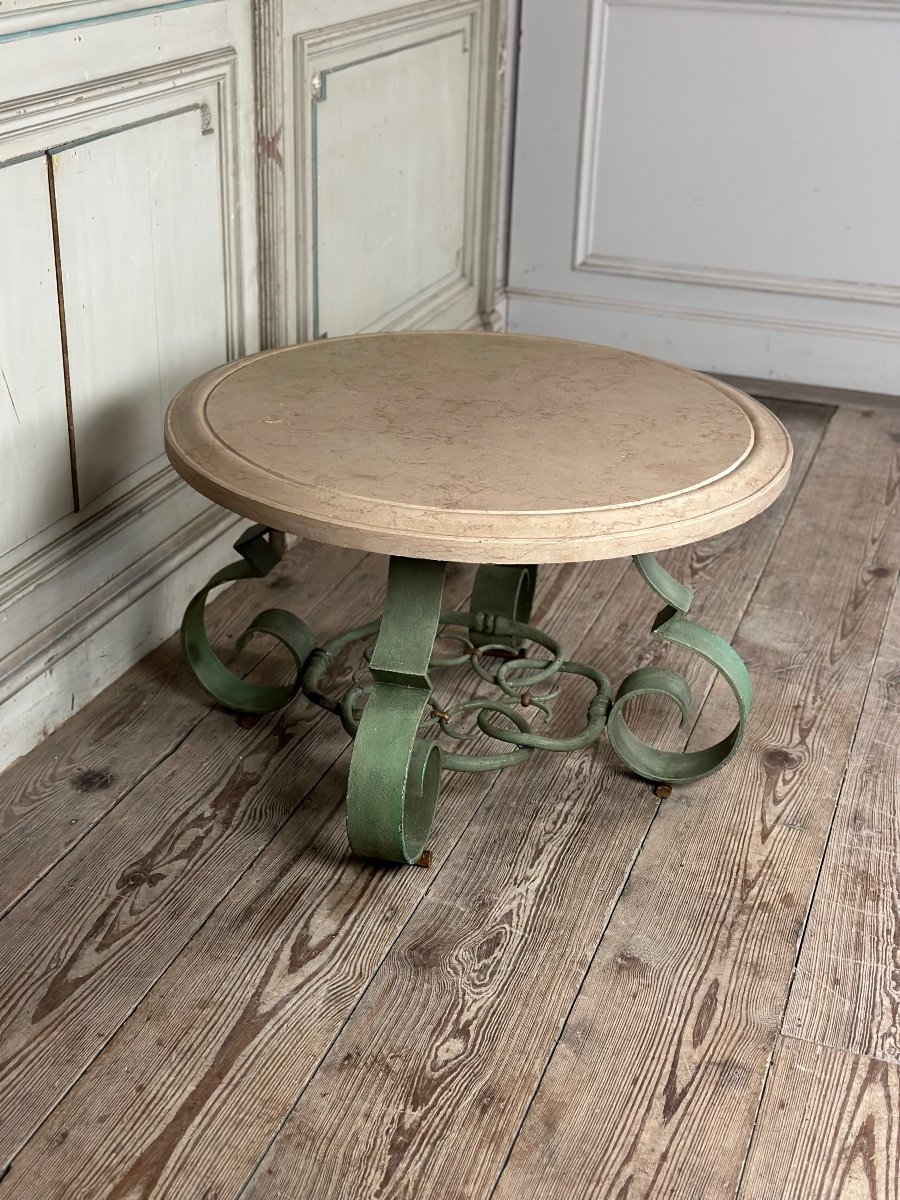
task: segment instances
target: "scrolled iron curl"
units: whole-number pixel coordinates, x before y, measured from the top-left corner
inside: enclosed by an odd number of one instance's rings
[[[465,771],[487,771],[522,764],[538,749],[561,752],[583,748],[600,738],[605,729],[615,753],[637,774],[648,779],[673,783],[703,778],[722,767],[734,754],[742,739],[752,696],[749,676],[742,660],[723,638],[686,618],[694,592],[666,572],[652,555],[635,555],[633,561],[644,580],[665,604],[652,627],[654,636],[697,653],[723,676],[737,700],[739,721],[725,738],[705,749],[682,752],[656,749],[635,736],[624,717],[629,700],[652,693],[672,700],[685,722],[691,703],[690,685],[681,674],[665,667],[642,667],[626,677],[613,698],[607,676],[590,666],[566,660],[558,642],[538,628],[504,617],[457,611],[442,612],[440,626],[456,626],[481,635],[478,647],[464,634],[445,631],[440,636],[460,643],[459,655],[433,655],[429,670],[469,663],[480,679],[497,687],[506,699],[475,698],[457,703],[426,721],[455,741],[471,741],[475,735],[454,725],[451,718],[473,712],[479,731],[514,748],[492,755],[442,754],[445,768]],[[381,623],[377,620],[342,633],[319,648],[306,622],[282,609],[268,609],[258,615],[235,642],[240,651],[257,633],[273,637],[288,649],[296,666],[296,678],[286,686],[267,686],[249,682],[231,672],[212,650],[205,625],[205,603],[210,590],[228,581],[265,576],[280,559],[267,528],[254,525],[234,544],[242,559],[218,571],[188,604],[181,630],[185,654],[199,681],[213,697],[236,712],[263,713],[284,706],[301,691],[312,703],[339,715],[350,737],[355,736],[359,722],[358,704],[371,692],[371,685],[354,685],[343,698],[329,697],[320,687],[337,655],[351,643],[376,637]],[[584,677],[595,686],[582,731],[563,737],[539,734],[509,702],[537,708],[546,719],[564,673]],[[551,654],[545,661],[510,656],[492,671],[483,662],[493,651],[508,655],[509,639],[533,641]],[[489,718],[492,713],[505,718],[514,728],[504,728]],[[535,687],[553,682],[550,690],[535,694]],[[507,639],[500,643],[485,642],[485,636]]]
[[[661,640],[684,647],[709,662],[727,682],[737,702],[738,722],[726,736],[710,747],[685,752],[661,750],[649,745],[635,735],[625,721],[624,708],[628,701],[642,695],[662,695],[675,704],[685,723],[691,704],[691,691],[687,680],[676,671],[661,667],[640,668],[627,676],[618,689],[608,716],[607,736],[615,752],[634,773],[645,778],[669,783],[693,781],[705,777],[720,769],[732,758],[742,740],[752,701],[751,681],[745,665],[735,650],[723,638],[686,618],[693,596],[693,589],[675,579],[649,554],[633,556],[633,562],[647,584],[665,604],[655,620],[652,633]]]

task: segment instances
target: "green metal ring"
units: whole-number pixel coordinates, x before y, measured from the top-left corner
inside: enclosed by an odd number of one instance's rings
[[[265,576],[280,561],[280,554],[270,539],[272,531],[258,524],[247,530],[236,542],[234,547],[241,556],[241,561],[230,564],[214,574],[208,583],[188,603],[181,626],[181,637],[184,653],[199,682],[218,702],[235,711],[256,714],[272,711],[290,702],[300,689],[304,666],[315,646],[315,637],[304,621],[283,609],[268,609],[258,614],[236,641],[237,649],[241,650],[257,634],[266,634],[286,646],[294,661],[296,674],[292,683],[284,686],[268,686],[248,682],[228,669],[211,648],[205,622],[205,606],[209,592],[224,583],[242,579]]]
[[[692,588],[676,580],[650,555],[636,555],[633,560],[643,578],[666,605],[658,615],[652,631],[656,637],[695,652],[716,668],[731,688],[738,706],[738,721],[728,735],[710,747],[686,752],[660,750],[642,741],[628,727],[624,714],[625,703],[639,695],[658,694],[672,700],[681,713],[681,724],[686,720],[691,701],[690,687],[682,675],[666,668],[648,667],[633,671],[619,687],[608,718],[607,731],[610,743],[617,754],[636,774],[648,779],[669,783],[693,781],[708,776],[722,768],[734,755],[742,740],[752,701],[752,686],[746,667],[737,653],[722,637],[686,618],[693,596]]]

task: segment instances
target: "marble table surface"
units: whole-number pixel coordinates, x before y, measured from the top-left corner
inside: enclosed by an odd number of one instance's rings
[[[533,336],[453,332],[375,333],[272,350],[213,370],[185,387],[170,405],[166,420],[166,449],[175,468],[195,489],[230,510],[274,528],[333,544],[402,556],[479,563],[531,563],[592,560],[650,552],[698,540],[743,523],[767,507],[784,488],[791,464],[791,441],[778,419],[759,403],[720,381],[673,365],[612,348]]]

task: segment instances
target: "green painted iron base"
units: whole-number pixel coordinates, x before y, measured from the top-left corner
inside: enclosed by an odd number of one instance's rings
[[[480,566],[468,611],[441,611],[444,563],[391,557],[383,618],[351,630],[319,646],[311,630],[300,618],[280,608],[260,612],[237,641],[239,650],[256,634],[268,634],[287,647],[297,668],[293,684],[279,687],[257,685],[235,675],[215,656],[205,631],[204,612],[208,592],[227,581],[266,575],[280,559],[281,535],[256,525],[234,543],[241,559],[220,570],[188,605],[181,629],[185,654],[199,681],[217,701],[238,712],[262,713],[281,707],[302,692],[310,701],[338,715],[354,742],[347,788],[347,826],[351,846],[358,854],[386,860],[411,863],[424,861],[443,770],[489,771],[523,764],[536,751],[566,752],[582,749],[606,734],[615,753],[634,773],[665,787],[702,778],[722,768],[739,748],[751,703],[751,684],[745,665],[728,642],[687,618],[693,590],[670,576],[651,555],[634,555],[635,568],[664,604],[651,631],[656,637],[699,654],[723,676],[737,700],[738,722],[727,736],[708,748],[683,752],[658,750],[639,739],[626,722],[626,703],[640,695],[659,694],[674,702],[684,724],[692,699],[685,677],[665,667],[643,667],[626,676],[614,694],[605,675],[591,666],[568,660],[555,640],[529,623],[538,570],[533,566]],[[534,731],[532,712],[547,717],[563,674],[583,676],[595,687],[581,731],[563,738]],[[465,664],[500,693],[497,699],[480,696],[441,708],[432,697],[432,670]],[[321,688],[334,659],[347,645],[375,637],[374,650],[365,654],[370,682],[357,679],[344,697],[331,697]],[[433,727],[460,744],[478,736],[460,723],[467,715],[482,732],[507,748],[492,754],[453,753],[423,734]],[[455,654],[434,654],[439,628],[442,642],[452,642]],[[527,658],[525,642],[542,647],[550,657]]]

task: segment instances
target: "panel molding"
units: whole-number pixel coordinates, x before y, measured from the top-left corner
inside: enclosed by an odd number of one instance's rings
[[[199,578],[223,552],[240,518],[211,504],[183,484],[162,455],[117,484],[83,512],[63,518],[0,559],[0,618],[4,631],[0,676],[3,735],[0,764],[24,752],[81,704],[170,634]],[[196,110],[199,135],[216,139],[217,180],[210,184],[208,205],[221,232],[228,355],[235,358],[257,348],[254,227],[240,206],[242,192],[254,188],[249,158],[238,137],[238,122],[250,113],[249,21],[236,16],[224,38],[222,17],[191,27],[187,40],[171,27],[158,36],[147,6],[116,2],[114,17],[145,17],[129,29],[127,62],[139,49],[136,39],[153,37],[153,52],[171,52],[167,59],[71,84],[72,71],[66,70],[66,83],[0,102],[0,162],[27,159],[187,110]],[[18,14],[26,36],[62,29],[58,3],[53,12],[32,6]],[[65,8],[74,16],[111,10],[110,4],[77,2]],[[4,56],[21,47],[26,62],[34,60],[33,42],[2,46]],[[62,70],[51,66],[33,74],[38,84],[60,78]],[[51,28],[36,28],[35,12],[54,20]],[[3,36],[11,25],[0,21],[0,42],[14,40]],[[193,8],[192,3],[160,7]]]
[[[104,76],[91,82],[45,89],[21,98],[0,102],[0,148],[11,136],[24,134],[35,137],[46,129],[77,122],[85,131],[67,140],[96,135],[107,131],[93,120],[111,111],[126,110],[160,94],[175,95],[194,84],[223,76],[223,65],[232,74],[236,51],[232,46],[160,63],[154,63],[138,69]],[[32,151],[36,153],[50,148],[53,143],[47,143]]]
[[[603,114],[603,94],[609,35],[609,14],[612,7],[707,10],[724,12],[773,11],[783,14],[793,12],[807,16],[885,17],[900,20],[900,5],[891,0],[694,0],[601,0],[591,5],[585,65],[583,119],[576,192],[575,234],[572,270],[682,284],[690,284],[810,298],[900,306],[899,286],[747,270],[596,253],[590,247],[594,219],[599,159],[599,137]]]
[[[739,11],[747,12],[776,10],[780,13],[794,13],[805,16],[885,17],[896,20],[899,15],[896,0],[606,0],[619,6],[631,7],[702,9],[713,9],[730,12]]]
[[[6,450],[0,496],[0,554],[4,554],[69,514],[75,506],[64,358],[60,335],[60,312],[48,163],[45,156],[37,156],[0,169],[0,261],[5,282],[0,292],[0,443]]]
[[[229,216],[237,211],[239,202],[239,178],[237,133],[235,121],[237,52],[233,47],[227,47],[102,78],[94,82],[38,92],[24,98],[0,103],[0,161],[59,149],[75,141],[114,134],[120,127],[134,123],[134,109],[148,109],[148,118],[160,119],[193,100],[199,105],[198,117],[203,132],[217,137],[220,169],[219,176],[225,270],[225,298],[229,359],[246,354],[247,334],[242,293],[243,253],[239,224]]]
[[[349,52],[344,68],[366,60],[366,47],[392,36],[408,39],[408,45],[399,45],[387,53],[399,53],[436,39],[436,30],[449,21],[466,20],[466,25],[453,31],[458,36],[464,33],[471,55],[462,259],[456,276],[436,283],[367,324],[366,333],[396,327],[415,328],[430,322],[443,301],[449,305],[461,288],[474,285],[475,255],[479,232],[475,222],[476,195],[482,184],[479,154],[481,62],[483,0],[468,0],[464,3],[437,3],[383,13],[310,33],[296,33],[292,40],[295,125],[294,132],[295,193],[305,198],[295,260],[297,335],[301,342],[319,336],[317,313],[317,186],[315,177],[316,105],[325,101],[326,77],[337,68],[319,66],[327,57],[341,51]]]
[[[143,16],[176,8],[196,7],[216,0],[162,0],[156,3],[151,0],[48,0],[18,0],[17,7],[0,12],[0,42],[52,33],[76,25],[94,24]]]
[[[775,273],[689,265],[665,261],[592,254],[588,253],[576,263],[574,269],[612,275],[779,294],[896,306],[900,305],[900,287],[895,286],[787,275]]]
[[[0,661],[0,705],[4,704],[97,632],[135,601],[179,570],[211,542],[227,534],[241,523],[241,517],[206,503],[201,512],[186,523],[177,522],[174,531],[78,602],[20,643]],[[78,554],[65,554],[53,570],[44,576],[33,580],[27,592],[17,595],[6,592],[6,619],[15,622],[15,608],[22,605],[33,606],[36,592],[49,588],[58,590],[58,576],[63,569],[68,572],[85,551],[83,547]],[[119,521],[106,533],[105,538],[117,537],[123,546],[133,540],[134,511],[129,518]],[[173,503],[177,491],[186,487],[178,481],[178,487],[161,489],[157,498],[159,504]],[[86,548],[93,558],[97,553],[100,539],[94,538]]]
[[[900,376],[900,340],[879,330],[859,330],[855,327],[824,325],[796,320],[773,323],[760,316],[748,321],[734,314],[635,301],[623,305],[612,301],[587,304],[582,296],[517,288],[509,297],[509,326],[512,331],[615,345],[640,354],[659,355],[661,345],[668,360],[718,376],[741,376],[813,387],[862,391],[887,397],[896,392],[895,382]]]
[[[206,578],[225,561],[241,519],[207,505],[206,510],[176,530],[81,603],[70,614],[42,630],[14,658],[0,662],[0,765],[4,766],[31,748],[126,669],[134,665],[177,628],[184,607],[201,578]]]
[[[617,312],[629,312],[646,315],[754,327],[785,332],[900,343],[900,328],[893,330],[831,322],[820,322],[791,318],[775,314],[756,314],[632,300],[616,297],[607,298],[547,290],[512,287],[506,290],[509,298],[519,297],[584,308],[594,308]]]
[[[75,561],[139,517],[151,514],[182,485],[171,469],[156,462],[140,473],[140,482],[134,484],[134,475],[110,491],[102,502],[91,506],[84,512],[71,514],[5,555],[0,560],[0,621],[4,612],[42,583],[58,578],[70,569]]]
[[[469,54],[468,108],[466,126],[466,180],[463,219],[463,242],[457,271],[431,283],[400,304],[383,311],[357,332],[372,332],[399,327],[412,328],[427,322],[444,295],[448,304],[461,287],[474,286],[476,192],[479,184],[480,76],[474,49],[480,42],[478,25],[480,3],[435,9],[416,20],[386,16],[361,23],[354,22],[341,33],[309,36],[298,35],[294,38],[296,109],[303,116],[296,126],[297,142],[294,159],[302,168],[303,191],[309,198],[304,240],[310,251],[297,260],[297,277],[303,289],[298,296],[302,340],[328,336],[319,326],[319,198],[316,171],[319,107],[328,99],[328,80],[332,75],[370,62],[374,58],[385,58],[456,38],[461,39],[463,52]],[[354,52],[344,61],[317,69],[318,62],[344,49]],[[369,54],[366,48],[393,35],[404,39],[390,48]]]
[[[506,26],[506,6],[503,0],[431,0],[361,16],[325,27],[305,28],[303,12],[281,0],[253,0],[256,41],[256,139],[260,149],[258,201],[263,338],[266,347],[307,340],[312,334],[309,250],[311,243],[310,111],[312,98],[307,89],[316,58],[338,47],[359,45],[398,32],[422,29],[469,13],[472,26],[472,110],[475,115],[470,132],[470,195],[467,199],[466,232],[472,243],[470,267],[455,281],[443,280],[380,318],[377,327],[422,327],[445,316],[450,325],[470,322],[464,299],[468,287],[481,325],[495,325],[497,286],[496,240],[500,198],[497,193],[503,132],[496,123],[502,117],[505,76],[499,55]]]
[[[261,269],[260,310],[260,329],[263,348],[272,348],[289,342],[285,306],[285,276],[281,266],[287,254],[284,146],[284,91],[283,0],[253,0],[252,11],[254,35],[254,76],[256,95],[256,127],[255,131],[259,252]]]
[[[394,308],[386,311],[358,332],[362,334],[393,329],[411,329],[426,326],[468,293],[472,284],[471,278],[457,272],[451,272],[410,297]]]
[[[93,82],[43,90],[22,98],[0,103],[0,161],[12,161],[60,149],[73,143],[110,135],[137,122],[136,110],[146,111],[145,119],[160,120],[185,107],[196,106],[202,133],[218,137],[219,193],[225,268],[225,297],[228,358],[239,358],[247,352],[247,332],[242,284],[243,248],[239,223],[230,216],[237,211],[239,199],[239,174],[236,120],[236,50],[230,46],[99,78]],[[92,525],[77,518],[65,538],[71,538],[71,553],[77,556],[82,532]],[[162,473],[163,500],[181,485],[174,473]],[[145,509],[122,501],[123,520],[138,520]],[[135,497],[140,496],[144,485],[135,486]],[[0,594],[2,598],[4,574],[0,578]]]

